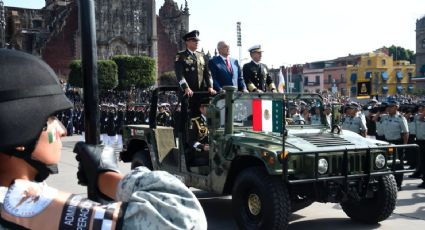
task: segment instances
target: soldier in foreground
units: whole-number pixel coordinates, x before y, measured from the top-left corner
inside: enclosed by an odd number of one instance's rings
[[[138,167],[125,176],[119,173],[115,156],[112,148],[89,145],[80,142],[75,147],[80,165],[78,174],[79,180],[95,190],[101,198],[119,201],[103,205],[74,194],[67,193],[48,186],[44,181],[50,174],[57,173],[57,164],[60,159],[62,144],[61,137],[66,136],[66,129],[60,121],[52,115],[73,105],[67,100],[52,69],[39,59],[28,54],[16,51],[0,49],[0,75],[3,81],[0,87],[0,173],[0,202],[1,208],[0,229],[166,229],[207,229],[207,224],[203,210],[195,196],[186,186],[173,176],[165,172],[159,171],[152,172],[144,167]]]

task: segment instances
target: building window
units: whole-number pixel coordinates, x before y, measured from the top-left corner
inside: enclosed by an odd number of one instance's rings
[[[315,83],[316,85],[320,85],[320,76],[315,76]]]
[[[346,82],[343,74],[342,75],[341,73],[340,78],[341,83],[345,83]]]
[[[40,20],[33,20],[32,23],[32,28],[35,28],[33,29],[37,28],[41,28],[42,26],[42,21]]]
[[[326,83],[331,84],[332,82],[332,75],[328,75],[328,82]]]
[[[372,61],[369,59],[368,58],[367,65],[370,66],[371,66]]]
[[[386,60],[384,59],[383,58],[381,62],[383,67],[384,66],[386,65]]]
[[[425,49],[425,39],[423,39],[422,42],[422,48]]]
[[[309,81],[308,76],[304,76],[304,86],[307,86]]]

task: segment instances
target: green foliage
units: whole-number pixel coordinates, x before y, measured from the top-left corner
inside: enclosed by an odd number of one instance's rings
[[[158,80],[158,84],[161,85],[174,86],[178,86],[178,84],[175,72],[173,71],[169,71],[161,74]]]
[[[117,65],[114,61],[110,60],[100,60],[97,62],[98,74],[99,90],[110,90],[116,88],[118,85],[118,69]]]
[[[409,50],[401,47],[392,45],[393,46],[388,47],[389,52],[390,53],[388,54],[393,56],[393,60],[406,60],[413,64],[415,63],[415,55],[414,51]]]
[[[153,85],[156,80],[156,66],[155,59],[145,56],[134,56],[122,55],[112,56],[112,60],[118,65],[119,90],[129,90],[133,84],[136,88],[141,88],[143,89]]]
[[[99,90],[108,90],[116,88],[118,84],[118,79],[117,72],[118,72],[116,63],[110,60],[99,60],[97,63]],[[69,75],[68,82],[72,85],[70,86],[76,87],[83,88],[83,84],[82,65],[81,60],[75,60],[70,63],[70,68],[71,70]]]
[[[83,86],[82,69],[81,64],[81,60],[73,60],[70,64],[70,71],[68,79],[69,84],[74,87],[77,87],[82,88]]]

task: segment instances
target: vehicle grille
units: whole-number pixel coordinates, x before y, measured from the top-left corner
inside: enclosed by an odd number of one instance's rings
[[[350,145],[354,145],[354,144],[336,135],[324,133],[320,134],[297,134],[293,136],[295,136],[303,139],[318,147],[326,147],[339,146]]]
[[[358,153],[350,152],[348,154],[348,168],[347,170],[349,175],[352,174],[363,173],[368,170],[367,169],[368,164],[367,163],[368,161],[366,157],[366,152],[361,151],[363,152],[356,152]],[[333,154],[327,156],[329,164],[329,169],[328,173],[331,175],[341,175],[344,170],[343,158],[343,154]]]

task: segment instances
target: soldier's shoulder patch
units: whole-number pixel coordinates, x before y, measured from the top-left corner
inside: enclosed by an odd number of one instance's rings
[[[47,206],[51,203],[59,190],[49,187],[43,183],[37,183],[24,180],[15,180],[14,184],[10,187],[5,197],[3,207],[9,214],[19,217],[32,217],[44,211]]]

